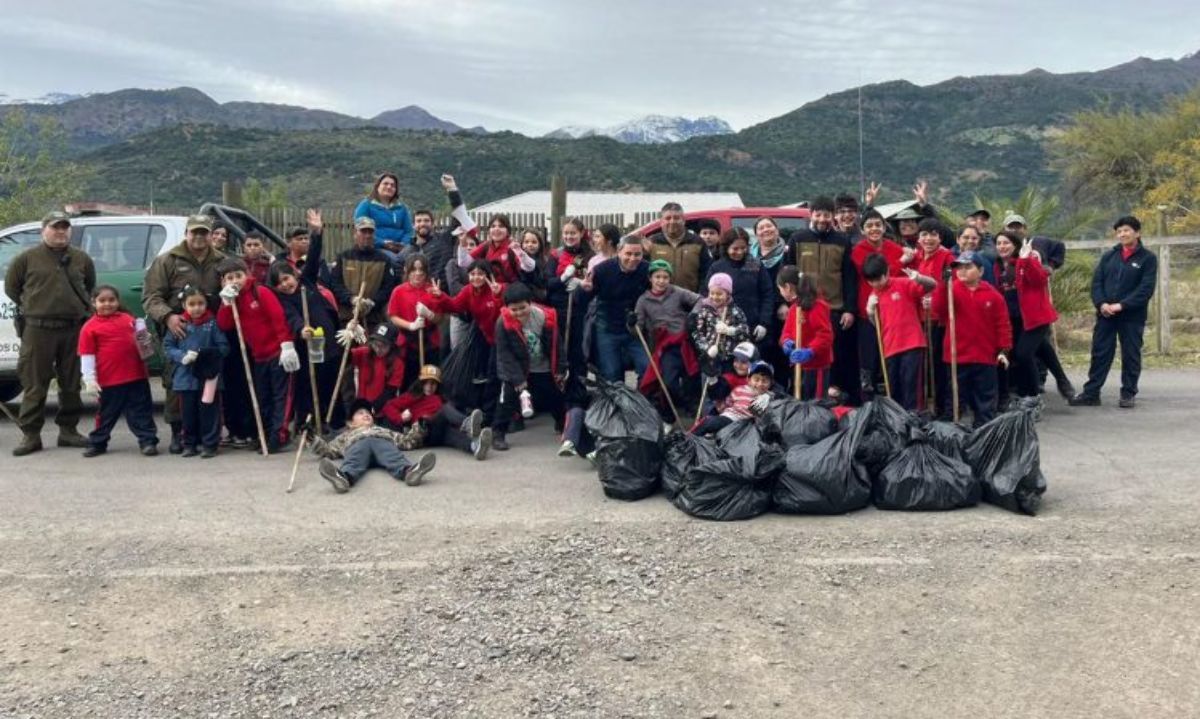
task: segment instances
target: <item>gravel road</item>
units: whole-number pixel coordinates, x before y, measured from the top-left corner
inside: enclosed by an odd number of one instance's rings
[[[1049,490],[1039,517],[1017,516],[989,506],[943,514],[904,514],[868,510],[844,517],[765,517],[733,525],[691,520],[659,497],[630,505],[605,499],[586,461],[555,458],[548,426],[537,423],[512,438],[513,450],[482,463],[444,451],[428,484],[411,489],[375,471],[348,495],[335,495],[306,458],[295,494],[284,494],[291,459],[230,452],[212,460],[138,457],[124,429],[106,456],[85,461],[76,450],[50,450],[21,460],[6,456],[19,437],[11,422],[0,426],[0,717],[948,717],[1191,717],[1200,714],[1200,495],[1197,485],[1200,371],[1148,372],[1138,410],[1069,409],[1054,397],[1039,431]]]

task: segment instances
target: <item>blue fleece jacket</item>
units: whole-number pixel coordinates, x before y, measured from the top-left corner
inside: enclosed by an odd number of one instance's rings
[[[217,326],[214,318],[199,324],[194,324],[185,317],[185,337],[179,340],[171,333],[167,332],[163,345],[166,356],[175,366],[172,381],[172,389],[177,392],[182,391],[200,391],[205,383],[194,373],[194,364],[182,366],[181,361],[186,352],[193,350],[198,352],[210,348],[216,349],[224,359],[230,349],[229,343],[224,333]]]
[[[357,206],[354,213],[354,218],[369,217],[375,221],[375,247],[383,247],[384,242],[397,242],[406,245],[412,243],[413,227],[411,214],[407,206],[399,201],[389,206],[366,197]]]

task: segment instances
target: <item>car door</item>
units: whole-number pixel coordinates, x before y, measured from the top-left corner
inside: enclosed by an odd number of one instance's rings
[[[17,313],[17,306],[3,291],[4,278],[10,264],[17,255],[41,241],[40,228],[30,228],[11,232],[0,237],[0,401],[9,401],[16,393],[9,378],[14,378],[19,355],[20,341],[17,337],[13,320]]]
[[[143,317],[141,294],[146,268],[158,253],[166,238],[166,228],[156,223],[111,223],[96,222],[81,226],[73,242],[91,257],[95,265],[98,285],[107,284],[116,287],[120,295],[122,305],[132,314]]]

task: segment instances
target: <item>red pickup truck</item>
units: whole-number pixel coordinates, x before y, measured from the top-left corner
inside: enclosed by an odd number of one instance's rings
[[[697,234],[699,222],[705,219],[714,219],[720,224],[722,233],[731,227],[742,227],[753,237],[755,223],[760,218],[766,216],[772,217],[779,227],[781,237],[786,241],[794,230],[807,228],[810,211],[806,208],[778,207],[755,207],[751,208],[731,208],[686,212],[684,216],[687,229]],[[645,238],[660,231],[661,221],[656,220],[636,230]]]

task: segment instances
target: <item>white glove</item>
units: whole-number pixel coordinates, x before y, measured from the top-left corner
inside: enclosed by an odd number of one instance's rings
[[[411,322],[409,327],[410,331],[417,331],[423,329],[425,326],[425,319],[419,316]]]
[[[565,287],[567,292],[569,293],[573,292],[581,286],[582,282],[580,279],[572,277],[565,282]]]
[[[766,410],[771,400],[771,395],[765,392],[754,399],[750,406],[751,411],[757,414],[760,414]]]
[[[908,264],[912,260],[915,255],[915,249],[906,247],[903,251],[901,259],[901,264]]]
[[[416,306],[416,311],[418,315],[423,318],[431,319],[434,317],[434,313],[427,307],[422,303],[418,302]]]
[[[922,297],[922,307],[925,309],[930,309],[932,305],[932,295],[927,294]]]
[[[375,305],[374,300],[365,297],[360,299],[356,299],[356,303],[359,309],[360,313],[365,314],[370,312]]]
[[[1034,250],[1033,249],[1031,239],[1026,239],[1023,243],[1019,252],[1019,258],[1028,258]]]
[[[755,341],[761,341],[765,336],[767,332],[766,327],[759,325],[754,328],[753,332],[753,336]]]
[[[867,299],[866,310],[868,315],[875,315],[877,311],[879,300],[877,295],[873,294]]]
[[[240,288],[235,284],[229,284],[222,288],[219,294],[224,305],[232,305],[240,292]]]
[[[188,350],[180,360],[180,364],[185,365],[189,365],[193,363],[198,357],[198,351],[194,350]]]
[[[560,275],[560,282],[566,283],[575,277],[577,271],[574,264],[570,264]]]
[[[915,281],[920,275],[918,271],[908,268],[904,268],[903,272],[908,279]]]
[[[1007,356],[1002,352],[997,355],[997,363],[1005,369],[1009,369],[1009,360]]]
[[[281,352],[279,361],[281,366],[285,372],[290,373],[297,371],[300,367],[300,360],[292,342],[283,342],[281,345]]]
[[[733,336],[737,334],[737,326],[731,325],[719,320],[716,324],[716,333],[728,336]]]
[[[401,420],[406,423],[411,422],[412,418],[412,414],[410,410],[407,409],[402,412],[401,416]]]
[[[706,353],[707,353],[708,357],[715,359],[719,352],[718,344],[714,342],[708,349]]]
[[[95,378],[91,377],[92,378],[84,378],[83,382],[84,386],[84,392],[94,396],[100,394],[101,388]]]

